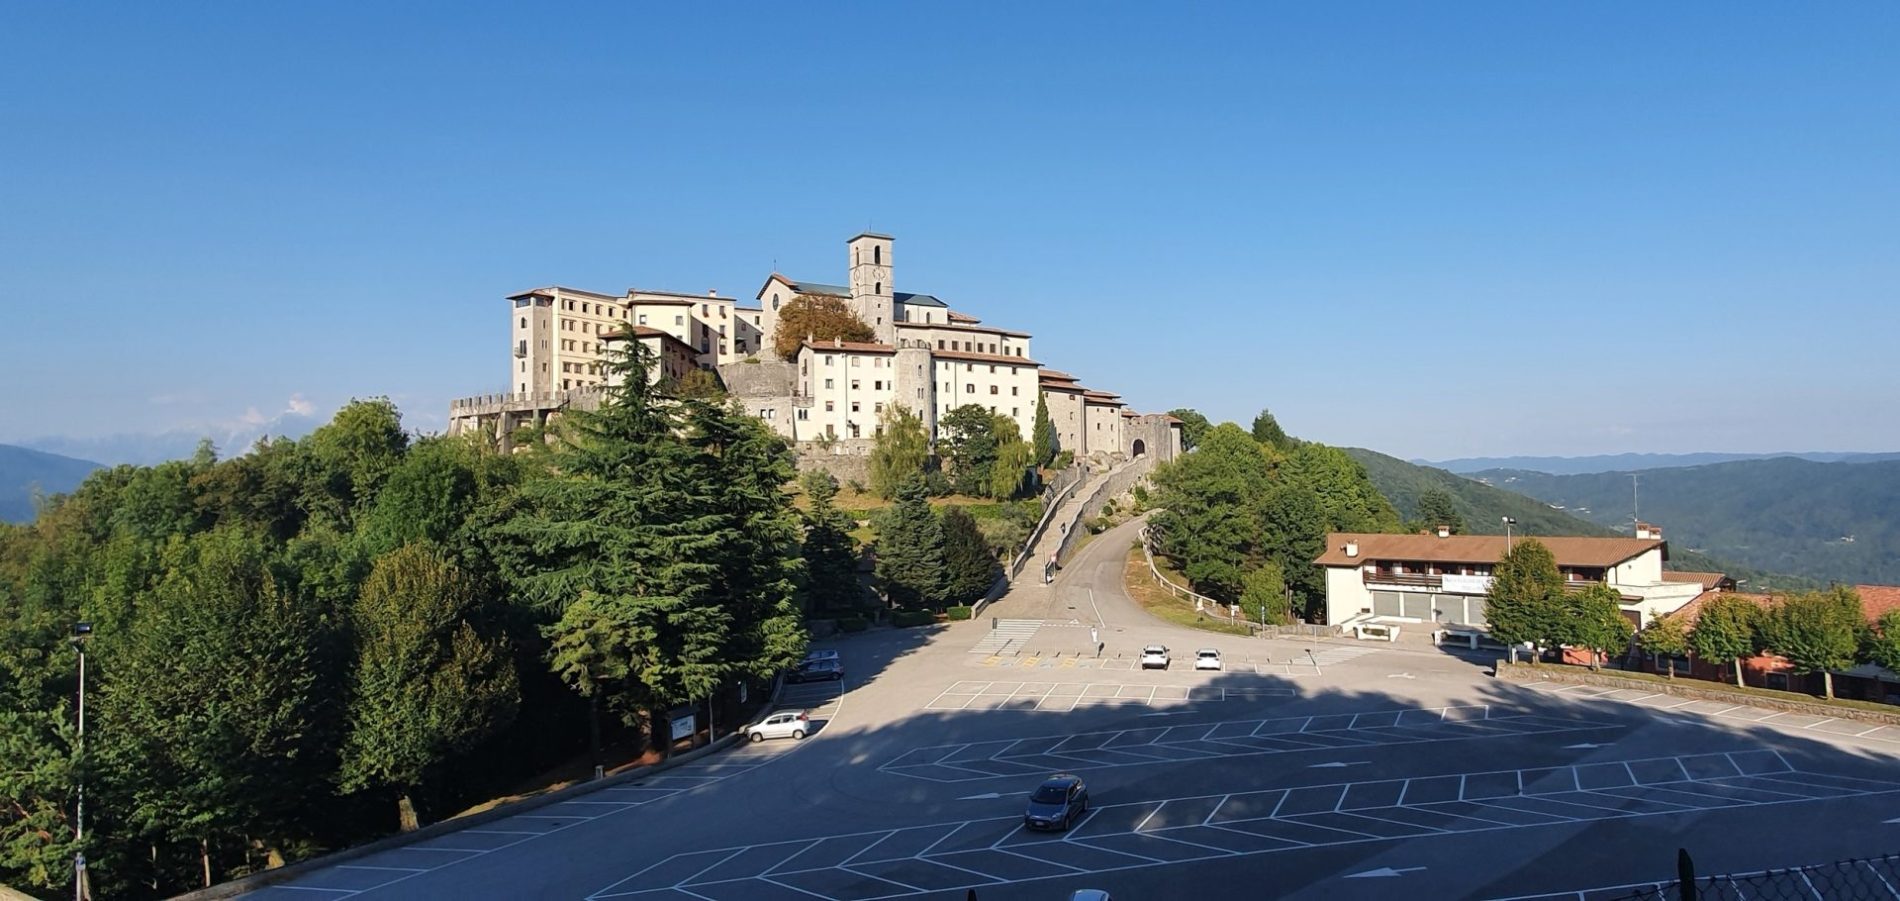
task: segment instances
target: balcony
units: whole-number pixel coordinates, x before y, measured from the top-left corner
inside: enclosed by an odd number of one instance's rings
[[[526,341],[519,341],[513,345],[512,351],[515,358],[525,358],[527,355],[527,345]]]
[[[1441,576],[1412,573],[1398,573],[1364,572],[1363,583],[1369,585],[1377,584],[1438,590],[1443,586]]]

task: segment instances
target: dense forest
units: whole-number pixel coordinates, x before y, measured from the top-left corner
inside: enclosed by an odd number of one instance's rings
[[[1641,517],[1662,527],[1674,548],[1697,551],[1753,569],[1789,573],[1815,581],[1873,584],[1900,584],[1900,461],[1821,463],[1791,457],[1639,471],[1557,476],[1537,472],[1495,470],[1477,474],[1493,485],[1570,511],[1605,526],[1627,525],[1640,504]]]
[[[529,452],[500,456],[474,440],[408,436],[389,401],[355,401],[303,440],[271,440],[223,461],[209,445],[191,460],[102,470],[47,506],[30,526],[0,526],[0,788],[0,882],[35,888],[70,885],[74,852],[85,851],[94,892],[116,898],[166,895],[434,819],[588,761],[593,726],[627,758],[669,707],[728,696],[742,683],[761,684],[802,655],[806,642],[800,598],[832,590],[808,583],[802,545],[811,521],[793,508],[791,450],[756,420],[715,401],[673,396],[637,376],[622,379],[598,413],[573,413]],[[856,585],[851,544],[829,512],[827,557],[816,570]],[[87,670],[85,740],[75,732],[80,640]],[[84,842],[75,840],[76,786],[84,779]]]

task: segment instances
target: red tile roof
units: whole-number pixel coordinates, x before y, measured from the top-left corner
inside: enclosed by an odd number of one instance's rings
[[[1762,594],[1708,590],[1703,592],[1679,609],[1667,615],[1667,618],[1679,620],[1685,628],[1692,627],[1699,617],[1701,611],[1713,598],[1726,595],[1746,600],[1762,608],[1766,608],[1772,600],[1771,596]]]
[[[1700,584],[1705,591],[1720,587],[1728,578],[1725,573],[1678,571],[1664,571],[1661,579],[1666,582],[1691,583]]]
[[[1870,622],[1878,620],[1885,613],[1900,609],[1900,586],[1866,585],[1858,585],[1854,587],[1862,599],[1864,613]]]
[[[970,323],[979,323],[981,320],[975,317],[952,310],[947,313],[952,322],[960,321]]]
[[[1473,535],[1454,535],[1442,538],[1432,534],[1394,534],[1332,533],[1327,536],[1327,551],[1314,561],[1320,566],[1355,567],[1382,560],[1485,564],[1497,562],[1507,550],[1505,536]],[[1550,549],[1559,566],[1609,567],[1631,559],[1653,548],[1667,546],[1662,540],[1615,537],[1517,536],[1516,542],[1533,538]],[[1348,541],[1358,543],[1358,556],[1349,558],[1344,551]]]
[[[894,323],[895,327],[901,329],[950,329],[958,331],[973,332],[1020,338],[1029,338],[1034,336],[1028,333],[987,326],[957,323],[921,323],[912,321]]]

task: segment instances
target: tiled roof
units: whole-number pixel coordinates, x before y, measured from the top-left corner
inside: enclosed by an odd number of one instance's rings
[[[1056,379],[1068,381],[1077,381],[1076,377],[1065,372],[1051,369],[1043,369],[1042,376],[1047,379]]]
[[[648,326],[637,326],[631,326],[634,335],[640,338],[661,338],[663,344],[671,342],[696,353],[690,345],[671,333],[664,330]],[[625,334],[618,332],[602,335],[602,339],[608,341],[624,339]]]
[[[1862,599],[1863,609],[1869,621],[1876,621],[1885,613],[1900,609],[1900,586],[1864,585],[1856,585],[1856,589]]]
[[[927,306],[947,308],[947,304],[932,295],[893,291],[894,302],[915,306]]]
[[[1680,621],[1685,628],[1692,627],[1699,617],[1701,611],[1713,598],[1726,595],[1749,601],[1759,607],[1766,608],[1771,600],[1771,596],[1759,594],[1738,592],[1729,592],[1709,590],[1703,592],[1679,609],[1669,614],[1668,618]]]
[[[885,240],[894,240],[893,236],[886,234],[865,231],[847,240],[848,243],[864,237],[877,238]]]
[[[1086,390],[1084,395],[1086,402],[1120,406],[1123,402],[1119,401],[1120,395],[1114,393],[1091,390]]]
[[[947,313],[952,322],[977,323],[981,321],[979,318],[952,310]]]
[[[803,282],[785,279],[798,293],[847,297],[852,296],[851,288],[843,286],[809,282]]]
[[[696,305],[696,301],[675,297],[655,297],[651,296],[641,297],[635,297],[629,296],[620,300],[631,306],[658,306],[691,307]],[[729,298],[721,298],[721,300],[729,300]],[[711,301],[712,297],[704,300]]]
[[[1693,583],[1700,584],[1705,591],[1720,587],[1728,578],[1725,573],[1707,572],[1673,571],[1664,571],[1661,579],[1666,582]]]
[[[1313,562],[1320,566],[1354,567],[1381,560],[1487,564],[1497,562],[1507,550],[1505,536],[1473,535],[1454,535],[1442,538],[1435,535],[1332,533],[1327,536],[1327,550]],[[1549,548],[1559,566],[1610,567],[1635,557],[1653,548],[1667,546],[1663,540],[1614,537],[1516,536],[1512,542],[1534,538]],[[1358,543],[1357,557],[1346,557],[1345,546],[1349,541]]]
[[[897,349],[894,345],[866,342],[815,342],[808,340],[802,342],[803,346],[814,350],[838,353],[867,353],[894,354]]]
[[[706,294],[699,294],[653,289],[629,288],[627,294],[631,296],[636,294],[643,295],[660,295],[668,297],[686,298],[701,301],[713,301],[732,302],[734,298],[717,295],[716,293]]]
[[[935,358],[1030,367],[1040,367],[1038,363],[1025,357],[958,351],[930,349],[930,354]]]

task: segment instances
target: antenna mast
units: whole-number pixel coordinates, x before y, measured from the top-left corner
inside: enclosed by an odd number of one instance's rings
[[[1632,516],[1633,522],[1640,522],[1640,512],[1638,488],[1638,474],[1631,473],[1632,485]]]

